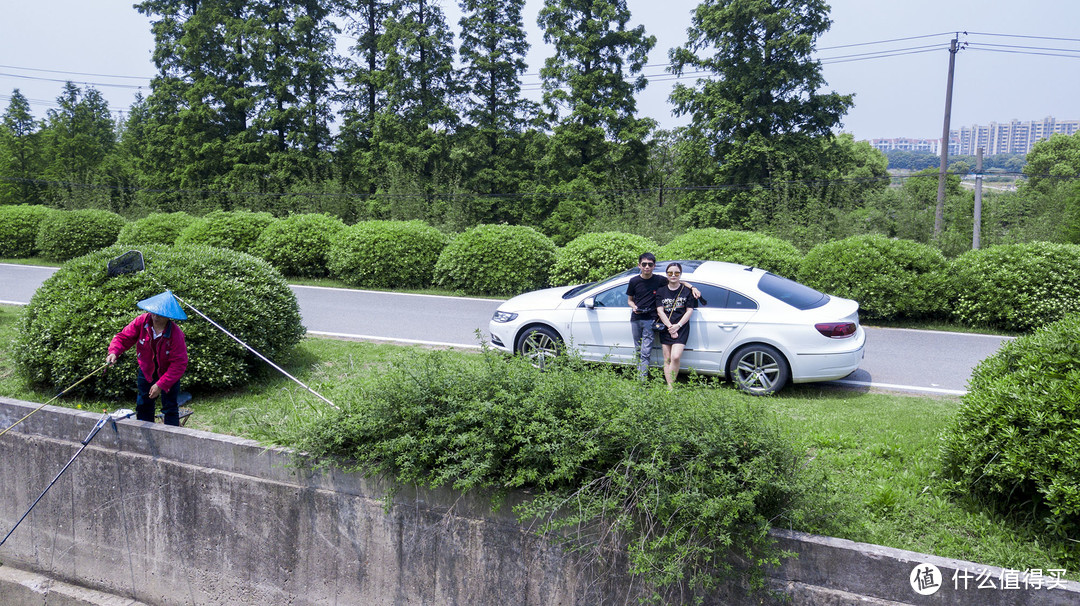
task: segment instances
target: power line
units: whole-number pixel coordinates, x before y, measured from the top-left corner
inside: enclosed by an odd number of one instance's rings
[[[30,80],[51,82],[68,83],[97,87],[106,87],[130,89],[142,89],[147,85],[116,84],[108,83],[101,83],[82,81],[75,81],[68,79],[58,79],[7,73],[0,72],[0,76]]]
[[[26,71],[31,71],[47,73],[66,74],[85,76],[103,77],[121,79],[132,79],[144,81],[150,81],[151,77],[132,76],[107,74],[92,73],[56,70],[6,65],[0,65],[0,68],[7,69],[12,69]]]
[[[889,58],[898,56],[934,52],[945,49],[939,46],[939,47],[923,50],[918,50],[884,55],[872,56],[867,56],[859,58],[854,58],[833,60],[829,59],[821,60],[822,64],[825,65],[875,59]]]
[[[1003,48],[1044,51],[1055,51],[1071,53],[1080,53],[1080,48],[1076,49],[1067,49],[1051,47],[1039,47],[1001,44],[977,43],[967,43],[971,46],[990,47]]]
[[[903,41],[928,38],[953,34],[953,32],[944,32],[940,33],[931,34],[899,38],[892,39],[850,44],[827,47],[821,47],[816,49],[817,51],[828,50],[832,50],[846,48],[882,44]]]
[[[972,32],[964,32],[969,35],[981,35],[998,37],[1019,38],[1034,39],[1058,41],[1080,42],[1080,39],[1076,38],[1049,37],[1043,36],[1022,35],[994,33]]]
[[[1069,55],[1069,54],[1050,53],[1044,52],[1023,51],[987,48],[983,48],[979,46],[969,45],[969,50],[973,50],[985,52],[992,52],[1010,54],[1041,56],[1047,56],[1069,58],[1080,58],[1080,54]]]

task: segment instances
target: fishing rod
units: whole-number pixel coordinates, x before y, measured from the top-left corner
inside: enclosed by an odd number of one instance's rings
[[[111,414],[107,412],[100,418],[89,433],[82,441],[79,449],[63,467],[6,535],[0,542],[1,547],[52,487],[85,449],[91,441],[104,426],[107,421],[112,420],[115,430],[115,420],[127,418],[135,414],[131,409],[120,409]]]
[[[45,407],[52,402],[63,396],[77,386],[108,366],[107,362],[91,372],[55,396],[47,402],[41,405],[8,427],[0,432],[0,436],[2,436],[14,427]]]

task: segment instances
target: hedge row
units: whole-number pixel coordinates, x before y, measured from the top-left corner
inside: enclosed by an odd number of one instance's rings
[[[435,285],[467,294],[508,296],[539,288],[595,281],[634,266],[640,253],[651,250],[659,258],[721,260],[760,267],[831,294],[858,300],[864,320],[951,320],[986,329],[1025,332],[1058,320],[1080,303],[1080,245],[1037,243],[1000,246],[969,252],[950,262],[933,246],[871,234],[820,244],[804,256],[788,241],[759,234],[706,228],[689,231],[662,247],[642,236],[617,232],[583,234],[559,249],[547,236],[527,226],[479,225],[453,238],[419,221],[366,221],[349,227],[330,215],[304,213],[277,220],[267,213],[214,211],[198,219],[183,213],[155,214],[127,224],[120,216],[101,210],[57,211],[35,206],[0,207],[0,257],[39,255],[60,262],[118,242],[132,247],[153,244],[206,245],[251,253],[268,261],[285,275],[312,278],[331,276],[353,286],[373,288],[421,288]]]

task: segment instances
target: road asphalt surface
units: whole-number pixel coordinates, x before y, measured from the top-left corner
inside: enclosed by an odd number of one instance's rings
[[[375,341],[472,348],[479,347],[477,332],[486,339],[488,322],[501,301],[493,299],[423,295],[293,285],[304,324],[310,334]],[[964,394],[973,368],[1010,338],[1000,336],[903,329],[865,327],[867,338],[865,357],[859,369],[844,379],[833,382],[857,389],[875,389],[947,396]],[[0,264],[0,304],[27,304],[38,287],[56,268]]]

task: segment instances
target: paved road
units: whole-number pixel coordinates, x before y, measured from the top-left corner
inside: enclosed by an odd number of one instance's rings
[[[292,286],[300,305],[303,320],[310,333],[382,341],[477,347],[477,329],[486,336],[487,323],[501,301],[489,299],[446,297],[302,286]],[[932,394],[957,395],[965,392],[971,371],[978,362],[995,352],[1007,338],[995,336],[884,328],[867,328],[866,356],[858,371],[838,383],[854,386]],[[56,269],[6,264],[0,264],[0,303],[26,304],[36,289]]]

